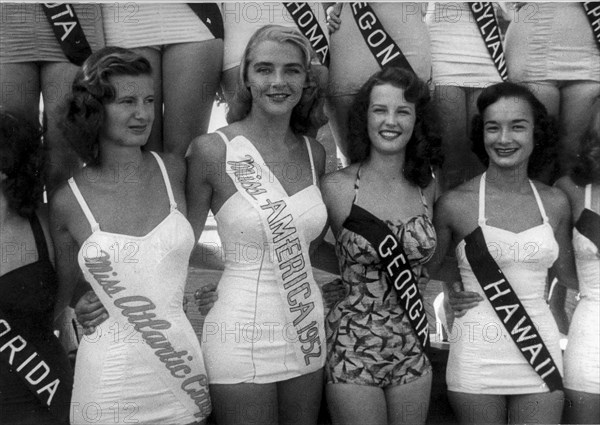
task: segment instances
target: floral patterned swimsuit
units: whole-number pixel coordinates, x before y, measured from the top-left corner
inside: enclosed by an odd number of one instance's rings
[[[423,350],[404,310],[398,302],[396,292],[388,282],[380,259],[374,247],[363,237],[343,227],[336,241],[336,251],[343,281],[349,288],[348,296],[336,304],[326,317],[326,323],[328,353],[326,367],[328,383],[343,383],[384,387],[409,383],[431,372],[431,365]],[[386,223],[402,244],[414,272],[418,277],[422,265],[433,255],[436,245],[436,233],[429,217],[426,199],[420,190],[424,210],[423,214],[412,217],[405,222],[399,221]],[[353,203],[357,202],[360,179],[360,168],[358,169],[355,185],[355,195]]]

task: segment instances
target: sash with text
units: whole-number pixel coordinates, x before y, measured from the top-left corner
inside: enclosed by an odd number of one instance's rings
[[[582,212],[580,216],[575,225],[575,228],[584,236],[594,243],[596,247],[600,249],[600,215],[599,215],[593,211],[586,208]]]
[[[188,5],[209,30],[216,39],[224,39],[224,27],[223,20],[219,6],[215,3],[188,3]]]
[[[428,322],[421,294],[418,288],[417,281],[401,243],[384,222],[366,210],[353,203],[351,215],[345,220],[343,227],[365,238],[377,251],[383,264],[387,279],[397,291],[398,299],[407,314],[412,327],[419,339],[424,350],[429,347],[429,331]]]
[[[69,61],[80,67],[86,59],[92,53],[91,48],[86,38],[81,25],[73,8],[70,4],[64,3],[43,3],[42,8],[58,42]]]
[[[494,64],[495,65],[502,80],[506,81],[508,77],[505,57],[501,37],[500,30],[493,6],[491,2],[468,2],[469,6],[474,17],[484,42]]]
[[[329,50],[329,46],[326,35],[321,28],[315,15],[308,3],[283,3],[287,10],[294,20],[298,28],[301,32],[309,41],[320,61],[324,66],[328,67],[330,61]]]
[[[465,254],[476,278],[503,325],[525,358],[551,391],[562,390],[563,386],[560,373],[543,340],[530,317],[501,270],[489,252],[481,227],[477,227],[473,232],[465,237]]]
[[[600,2],[584,2],[583,5],[585,11],[599,48],[600,48]]]

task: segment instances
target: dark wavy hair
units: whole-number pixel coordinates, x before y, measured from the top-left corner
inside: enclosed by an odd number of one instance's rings
[[[547,112],[545,107],[526,86],[510,82],[501,82],[485,88],[479,96],[477,102],[478,114],[473,118],[471,134],[472,150],[487,168],[489,164],[489,157],[485,149],[484,140],[484,131],[483,114],[488,107],[502,98],[513,97],[524,101],[529,104],[533,114],[534,122],[533,138],[534,142],[533,150],[528,162],[528,177],[537,178],[547,167],[554,166],[557,153],[557,128],[556,121]]]
[[[596,98],[592,107],[592,112],[591,119],[586,132],[579,148],[578,161],[576,165],[571,172],[571,176],[573,180],[577,185],[584,186],[590,183],[600,183],[600,97]]]
[[[98,137],[104,121],[104,105],[114,99],[116,95],[116,89],[109,81],[109,77],[124,75],[136,76],[153,74],[149,61],[142,56],[130,50],[114,46],[103,48],[89,56],[76,75],[72,87],[72,92],[65,107],[64,117],[60,125],[63,135],[80,158],[87,163],[96,163],[98,159]]]
[[[255,32],[250,39],[244,51],[240,65],[235,92],[232,99],[229,103],[226,118],[229,124],[242,120],[249,114],[252,106],[252,97],[250,89],[246,86],[248,66],[254,49],[260,43],[267,40],[282,43],[289,43],[299,48],[303,55],[304,67],[307,73],[307,82],[300,101],[293,109],[290,124],[292,131],[297,134],[305,134],[309,129],[321,127],[327,122],[323,107],[324,103],[324,95],[319,87],[312,69],[311,61],[315,58],[315,54],[309,41],[296,29],[275,25],[266,25]]]
[[[432,168],[441,166],[443,159],[441,151],[441,138],[437,127],[439,122],[437,112],[431,99],[429,87],[411,71],[396,67],[385,67],[370,77],[362,86],[355,98],[349,116],[349,158],[352,163],[361,162],[369,157],[371,142],[368,133],[368,111],[371,93],[374,87],[387,84],[404,90],[404,96],[407,101],[415,105],[416,119],[412,135],[406,147],[405,161],[403,174],[410,182],[423,188],[428,186],[433,179]]]
[[[0,108],[0,171],[8,177],[2,182],[2,189],[7,199],[8,207],[23,217],[31,217],[34,213],[36,208],[42,199],[43,187],[44,163],[44,152],[41,141],[42,130],[39,124],[28,121],[22,117],[8,112]]]

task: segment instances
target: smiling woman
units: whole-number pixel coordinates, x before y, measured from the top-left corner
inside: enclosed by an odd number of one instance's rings
[[[313,275],[309,255],[323,233],[327,218],[317,181],[324,171],[325,159],[324,149],[316,140],[303,136],[312,124],[318,122],[321,98],[312,73],[311,61],[313,53],[309,43],[297,30],[271,25],[260,29],[251,37],[242,59],[235,95],[229,104],[228,125],[215,134],[199,137],[192,142],[188,160],[187,195],[190,219],[198,238],[210,209],[214,213],[225,256],[225,269],[217,289],[218,299],[204,321],[203,348],[218,423],[310,424],[316,422],[322,391],[322,369],[325,357],[325,343],[323,301]],[[222,170],[226,170],[228,177],[223,177]]]
[[[127,49],[108,47],[91,55],[76,76],[63,124],[64,134],[87,165],[56,192],[51,200],[51,224],[53,240],[57,250],[57,269],[59,280],[58,313],[70,299],[76,285],[85,279],[91,285],[99,306],[103,305],[110,317],[97,326],[95,333],[83,339],[78,349],[72,400],[71,423],[88,423],[91,417],[100,423],[130,422],[184,424],[204,422],[211,409],[206,372],[199,343],[182,307],[189,257],[195,241],[193,231],[185,216],[186,206],[184,193],[185,165],[182,158],[142,151],[148,139],[154,118],[153,100],[154,94],[149,61]],[[89,406],[94,406],[94,416],[90,416]]]

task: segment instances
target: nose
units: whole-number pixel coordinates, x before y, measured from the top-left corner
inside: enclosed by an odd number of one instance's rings
[[[509,143],[511,139],[510,129],[502,127],[500,131],[500,139],[499,139],[501,143]]]
[[[385,115],[384,122],[384,124],[388,126],[395,126],[397,123],[397,117],[396,115],[392,110]]]
[[[278,69],[273,72],[271,81],[270,83],[272,87],[279,87],[285,84],[285,78],[284,71]]]
[[[134,113],[135,118],[141,121],[145,121],[152,120],[154,113],[154,105],[150,103],[139,102],[136,107]]]

